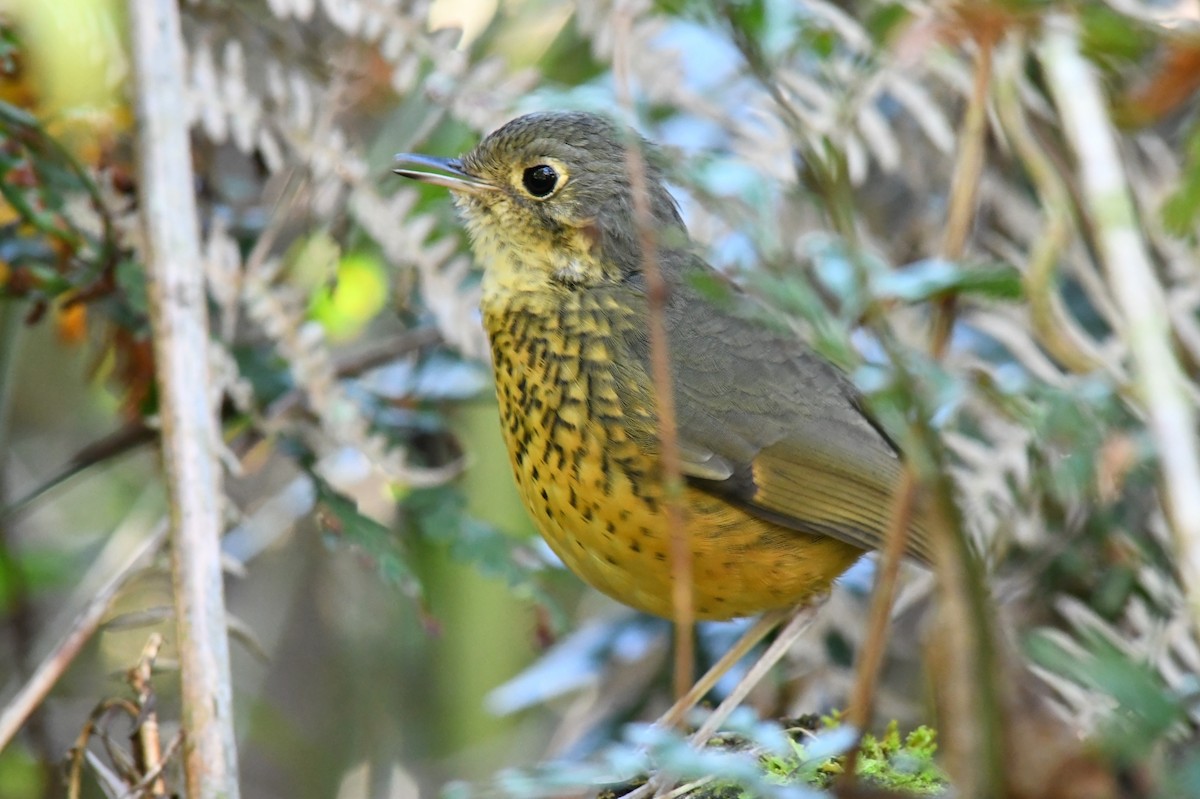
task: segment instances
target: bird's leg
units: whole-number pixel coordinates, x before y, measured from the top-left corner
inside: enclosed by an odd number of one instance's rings
[[[690,739],[693,748],[703,746],[719,727],[790,648],[810,627],[826,597],[788,610],[769,612],[763,615],[701,679],[687,694],[675,703],[656,723],[663,726],[677,726],[685,715],[713,686],[722,676],[772,630],[782,622],[787,622],[778,636],[710,716]],[[657,796],[667,787],[660,776],[655,776],[639,788],[625,795],[622,799],[647,799]]]
[[[791,611],[791,617],[775,639],[729,694],[693,735],[691,741],[693,748],[703,746],[727,718],[744,700],[749,693],[787,652],[797,640],[807,632],[824,602],[823,598],[818,601],[804,604]]]
[[[788,618],[790,611],[770,611],[759,618],[717,662],[704,674],[696,684],[656,721],[657,725],[667,727],[679,726],[688,713],[713,687],[722,677],[773,629]]]

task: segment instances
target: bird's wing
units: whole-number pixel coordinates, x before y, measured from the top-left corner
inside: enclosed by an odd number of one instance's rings
[[[677,427],[683,471],[695,486],[725,497],[756,514],[797,531],[831,536],[864,549],[878,549],[883,546],[903,465],[895,446],[864,408],[859,392],[842,372],[809,350],[793,333],[772,328],[709,302],[684,287],[677,288],[666,310]],[[917,512],[910,527],[908,553],[929,563],[929,539],[922,513]]]

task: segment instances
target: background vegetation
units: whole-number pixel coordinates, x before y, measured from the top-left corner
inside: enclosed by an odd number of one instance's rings
[[[795,319],[818,349],[851,371],[912,455],[917,478],[946,501],[938,579],[913,568],[898,597],[872,728],[938,726],[943,766],[964,796],[1199,796],[1200,478],[1195,410],[1200,396],[1200,125],[1200,14],[1191,2],[585,1],[197,0],[182,5],[186,101],[210,330],[208,395],[220,410],[226,585],[241,791],[249,797],[430,797],[443,788],[494,795],[565,795],[654,766],[686,779],[716,771],[766,794],[850,744],[826,734],[798,762],[780,753],[774,777],[748,774],[739,756],[703,758],[628,721],[653,718],[669,700],[669,625],[628,611],[581,587],[530,533],[499,438],[476,302],[477,279],[445,193],[391,177],[393,152],[459,153],[513,114],[543,108],[589,108],[624,118],[670,150],[674,185],[692,232],[718,266]],[[116,0],[11,1],[0,8],[0,732],[0,797],[59,796],[70,782],[91,796],[183,788],[175,742],[181,715],[171,577],[162,545],[169,507],[158,446],[160,407],[148,317],[147,236],[140,219],[131,24]],[[806,638],[747,702],[763,718],[788,718],[848,706],[864,641],[873,572],[868,561],[845,577]],[[149,781],[128,733],[152,709],[169,755],[162,785]],[[786,749],[778,728],[743,716],[732,722],[756,753]],[[711,663],[742,626],[703,625],[696,659]],[[986,582],[959,553],[966,539],[984,556]],[[63,673],[30,694],[42,662]],[[81,649],[59,645],[74,624]]]

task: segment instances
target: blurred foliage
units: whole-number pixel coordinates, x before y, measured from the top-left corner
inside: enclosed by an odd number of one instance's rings
[[[647,774],[665,774],[683,784],[676,795],[693,799],[759,799],[823,796],[818,790],[831,788],[847,766],[845,753],[855,739],[852,731],[843,726],[837,713],[824,717],[808,716],[785,724],[756,719],[750,711],[737,712],[726,724],[727,731],[699,749],[677,731],[642,725],[627,726],[622,741],[605,746],[590,768],[571,767],[564,764],[543,764],[532,770],[512,770],[501,774],[485,791],[511,797],[555,796],[578,791],[604,783],[615,783],[599,789],[598,799],[614,799],[646,782]],[[935,732],[922,726],[901,737],[897,722],[889,722],[882,736],[864,734],[855,769],[865,785],[909,796],[945,795],[948,785],[933,760],[937,748]],[[453,785],[443,795],[448,799],[465,799],[477,793],[467,785]]]
[[[68,199],[83,194],[102,215],[105,211],[94,185],[82,166],[23,109],[0,103],[0,192],[6,201],[5,216],[0,222],[4,230],[2,259],[5,293],[32,301],[31,315],[35,322],[54,300],[93,296],[111,291],[118,254],[110,220],[103,214],[103,233],[98,237],[90,234],[65,213]]]
[[[0,790],[7,796],[20,797],[41,795],[48,787],[44,784],[45,776],[33,753],[21,746],[9,746],[0,755]]]

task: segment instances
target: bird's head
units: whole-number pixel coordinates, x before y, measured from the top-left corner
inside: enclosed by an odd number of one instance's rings
[[[666,189],[656,155],[639,135],[595,114],[575,112],[547,112],[521,116],[488,135],[474,150],[455,160],[408,154],[398,155],[398,175],[449,188],[469,230],[477,256],[487,271],[525,270],[526,277],[543,278],[571,285],[591,285],[608,280],[621,280],[640,272],[643,259],[639,220],[635,212],[634,185],[645,191],[644,224],[655,232],[656,247],[681,246],[683,226],[676,205]],[[630,168],[641,169],[640,180],[631,180]],[[630,147],[637,147],[640,157],[629,159]]]

